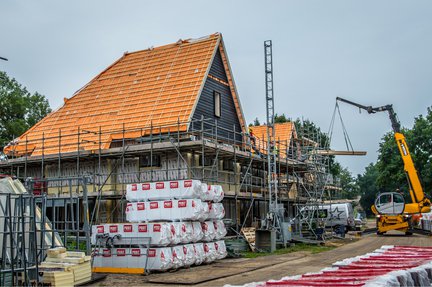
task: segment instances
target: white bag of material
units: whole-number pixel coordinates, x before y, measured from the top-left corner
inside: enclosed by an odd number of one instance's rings
[[[192,265],[195,264],[196,260],[196,256],[194,246],[194,244],[185,244],[187,245],[183,245],[184,259],[184,266],[186,266],[187,267]]]
[[[112,250],[107,248],[97,248],[93,249],[93,256],[94,260],[93,261],[93,267],[112,267],[113,263]]]
[[[173,223],[169,223],[170,228],[171,240],[171,245],[176,245],[182,242],[182,238],[181,223],[179,222],[171,222]]]
[[[209,215],[208,219],[214,219],[219,220],[224,218],[225,216],[225,211],[222,203],[209,203]]]
[[[202,230],[201,223],[199,222],[191,222],[192,228],[193,230],[192,235],[191,242],[196,242],[201,241],[204,235],[203,231]]]
[[[151,245],[166,246],[172,243],[172,236],[171,232],[170,225],[169,223],[149,223],[147,224],[140,224],[138,227],[142,234],[148,233],[148,236],[151,237]]]
[[[221,220],[217,220],[213,222],[216,235],[215,234],[215,239],[217,240],[221,239],[226,236],[227,232],[224,222]]]
[[[201,200],[201,212],[197,219],[197,220],[202,222],[208,219],[210,214],[209,209],[209,203],[207,202],[202,202]]]
[[[201,182],[198,180],[180,180],[178,181],[171,181],[169,182],[170,190],[170,194],[172,199],[183,199],[200,198],[201,196]]]
[[[210,186],[212,187],[214,195],[213,202],[217,203],[222,201],[224,197],[224,194],[222,186],[218,185],[214,185]]]
[[[170,249],[172,249],[173,263],[173,268],[175,269],[180,268],[184,266],[185,259],[185,255],[183,249],[183,245],[176,245],[178,246],[174,246]]]
[[[184,243],[188,243],[192,242],[193,232],[193,227],[191,222],[181,222],[181,242]]]
[[[206,242],[208,243],[203,243],[204,252],[205,256],[204,262],[206,263],[210,263],[216,260],[217,256],[215,245],[213,242]]]
[[[207,201],[211,202],[213,201],[215,197],[215,193],[213,188],[212,185],[210,185],[202,184],[202,194],[201,198],[203,201]]]
[[[226,241],[220,240],[214,243],[216,251],[216,259],[222,259],[226,257],[227,256],[227,252],[225,242]]]
[[[182,200],[178,200],[177,203],[177,208],[180,209],[180,216],[179,220],[188,220],[195,221],[203,217],[204,210],[202,201],[198,199],[184,199]]]
[[[126,217],[126,221],[131,222],[136,222],[137,220],[137,215],[134,209],[134,204],[132,203],[127,203],[126,209],[125,211]]]
[[[162,210],[164,202],[162,201],[151,201],[149,202],[145,202],[146,208],[146,209],[142,216],[143,217],[139,216],[141,220],[146,221],[164,220],[168,218],[169,219],[171,214],[168,215],[170,216],[164,216],[166,215],[162,213]]]
[[[105,232],[105,225],[94,225],[92,226],[91,243],[94,245],[98,244],[97,243],[97,237],[98,235],[101,236],[108,233],[108,232],[109,231]]]
[[[140,184],[128,184],[126,187],[126,199],[129,201],[138,201],[140,191],[138,190],[138,186],[140,186]]]
[[[155,201],[159,200],[168,199],[170,198],[170,190],[168,182],[153,182],[151,183],[150,184],[150,188],[146,191],[144,193],[144,198],[147,200]]]
[[[193,246],[194,246],[195,258],[195,264],[198,265],[202,264],[204,261],[206,257],[204,249],[204,244],[202,243],[194,243]]]
[[[202,222],[201,225],[203,233],[202,241],[206,241],[209,242],[214,240],[216,236],[216,234],[213,222],[211,221],[205,221],[207,222]]]
[[[171,248],[167,247],[163,248],[149,248],[147,252],[148,259],[147,266],[147,270],[165,270],[169,269],[173,267],[173,257],[172,253]]]

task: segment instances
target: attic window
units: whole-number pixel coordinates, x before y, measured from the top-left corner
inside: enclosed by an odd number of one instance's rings
[[[221,117],[221,94],[219,92],[215,91],[214,92],[214,115],[217,117]]]

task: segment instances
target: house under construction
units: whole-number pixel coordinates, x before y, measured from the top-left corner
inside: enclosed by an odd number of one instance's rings
[[[248,130],[230,66],[222,35],[217,33],[198,39],[180,40],[172,44],[125,54],[68,99],[64,99],[64,105],[47,116],[21,136],[11,142],[3,151],[9,158],[0,163],[0,173],[13,175],[29,183],[28,187],[35,193],[45,193],[50,197],[81,197],[83,189],[79,179],[85,177],[91,223],[124,221],[126,185],[132,183],[187,179],[198,179],[209,184],[221,184],[225,192],[224,206],[233,228],[238,231],[242,226],[249,226],[266,215],[268,207],[267,137],[266,126],[251,127],[252,135]],[[322,202],[325,191],[338,191],[327,172],[328,158],[318,153],[320,149],[318,135],[308,131],[302,131],[301,137],[292,122],[275,124],[275,130],[277,175],[279,198],[284,205],[287,217],[294,218],[298,213],[298,206]]]

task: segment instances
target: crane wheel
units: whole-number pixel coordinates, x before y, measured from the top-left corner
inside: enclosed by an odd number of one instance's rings
[[[409,236],[413,235],[413,233],[409,231],[408,231],[404,233],[406,234],[405,235]]]
[[[375,233],[379,236],[383,236],[384,234],[384,232],[380,232],[378,231]]]

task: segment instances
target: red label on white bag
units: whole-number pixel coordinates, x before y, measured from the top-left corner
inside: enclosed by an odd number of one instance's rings
[[[150,209],[157,209],[158,207],[158,202],[151,202],[150,205]]]
[[[146,183],[144,184],[142,184],[142,190],[150,190],[150,184]]]
[[[187,252],[187,249],[184,245],[183,247],[183,252],[186,256]]]
[[[165,259],[165,256],[162,250],[161,252],[161,256],[160,254],[161,259]]]
[[[126,250],[124,248],[120,248],[118,249],[117,250],[117,256],[125,256],[126,254]]]
[[[204,231],[208,231],[208,227],[207,223],[203,222],[205,223],[201,223],[202,229]]]
[[[210,202],[208,202],[208,207],[210,212],[212,209],[212,203]]]
[[[104,249],[103,252],[103,257],[111,257],[111,250],[109,249]]]
[[[184,187],[187,188],[192,187],[192,180],[188,180],[184,181]]]
[[[128,224],[129,225],[124,225],[123,228],[123,232],[132,232],[133,230],[133,229],[132,225]]]
[[[216,243],[214,243],[215,249],[218,250],[218,244]]]
[[[164,201],[164,208],[172,208],[172,201]]]
[[[173,236],[177,233],[176,232],[174,225],[171,225],[170,229]]]
[[[159,224],[154,224],[153,227],[153,232],[160,232],[161,230],[161,225]]]
[[[209,248],[207,244],[204,244],[204,250],[207,254],[209,252]]]
[[[187,201],[185,200],[178,200],[178,208],[185,208],[187,205]]]
[[[156,249],[148,249],[148,257],[155,257],[156,255]]]
[[[138,248],[133,248],[131,251],[131,255],[136,257],[137,256],[141,256],[141,250]]]
[[[141,224],[139,225],[138,226],[138,232],[147,232],[147,224]]]
[[[104,227],[102,224],[101,226],[97,226],[97,233],[104,233]]]
[[[211,185],[208,185],[208,191],[212,190],[211,189]]]
[[[132,184],[132,188],[131,186],[132,191],[137,191],[137,184]]]
[[[217,222],[213,222],[214,228],[216,231],[218,229],[217,224]]]
[[[182,231],[185,232],[186,232],[186,225],[184,224],[182,224]]]
[[[179,187],[179,183],[176,181],[172,182],[170,182],[170,187],[171,189],[178,188]]]
[[[194,208],[196,205],[194,200],[192,200],[192,207]]]
[[[156,183],[156,189],[164,189],[164,183],[163,182],[160,182]]]
[[[142,203],[137,203],[137,209],[140,210],[145,210],[145,203],[141,202]]]
[[[109,231],[110,233],[114,233],[118,232],[118,225],[110,225],[109,227]]]

